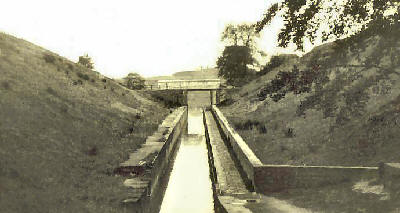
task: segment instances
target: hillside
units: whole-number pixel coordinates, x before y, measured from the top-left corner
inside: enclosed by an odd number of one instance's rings
[[[120,202],[128,196],[122,178],[114,176],[113,169],[126,159],[129,153],[138,148],[153,131],[157,129],[158,124],[166,115],[168,111],[152,101],[148,95],[126,89],[112,80],[96,73],[33,44],[0,32],[0,200],[1,212],[120,212]]]
[[[321,165],[354,165],[375,166],[380,162],[400,162],[400,155],[395,151],[400,149],[399,137],[400,113],[400,31],[398,27],[380,34],[367,31],[352,37],[317,47],[299,59],[286,60],[283,64],[241,88],[234,91],[229,91],[230,98],[221,108],[259,158],[266,164]]]
[[[146,80],[177,80],[177,79],[181,80],[200,79],[218,79],[218,70],[216,69],[203,69],[205,70],[197,71],[187,71],[177,72],[170,76],[158,76],[146,78]]]

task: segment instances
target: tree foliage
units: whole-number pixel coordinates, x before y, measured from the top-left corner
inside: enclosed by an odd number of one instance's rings
[[[302,51],[305,39],[309,39],[313,44],[320,35],[323,41],[350,35],[369,28],[376,32],[383,33],[392,28],[399,26],[399,6],[400,0],[345,0],[341,1],[319,0],[283,0],[283,2],[274,4],[270,7],[264,15],[263,19],[258,22],[256,26],[256,32],[260,32],[264,27],[268,25],[275,16],[281,13],[285,24],[278,36],[279,46],[283,47],[287,47],[289,43],[294,43]]]
[[[126,87],[130,89],[137,90],[143,89],[145,86],[145,82],[144,78],[137,73],[129,73],[124,79]]]
[[[262,69],[259,73],[257,73],[259,76],[264,75],[268,73],[273,69],[277,67],[278,67],[283,64],[284,60],[282,57],[278,56],[272,56],[270,60]]]
[[[248,24],[244,23],[242,24],[234,25],[230,24],[226,25],[225,29],[222,34],[221,40],[227,44],[222,54],[217,61],[217,66],[219,70],[219,76],[226,78],[228,84],[236,86],[240,86],[254,77],[255,73],[250,70],[249,66],[258,64],[253,55],[257,53],[256,42],[256,38],[258,37],[258,33],[256,31],[256,24]]]
[[[94,67],[91,57],[88,56],[88,54],[86,54],[82,56],[79,56],[78,64],[80,64],[84,66],[89,69],[93,69]]]
[[[255,39],[258,37],[258,33],[256,31],[256,25],[252,24],[247,24],[245,23],[243,24],[234,25],[230,24],[226,25],[225,29],[222,34],[221,40],[225,42],[229,45],[236,46],[246,46],[252,48],[254,48],[255,43]]]
[[[251,72],[247,65],[253,64],[255,60],[252,55],[250,47],[244,46],[226,46],[223,52],[222,56],[219,57],[217,61],[217,66],[219,70],[219,75],[225,78],[230,85],[239,86],[246,82],[246,80],[252,76]]]
[[[312,84],[318,81],[322,81],[320,80],[325,78],[319,70],[318,66],[311,68],[313,69],[308,69],[301,71],[295,65],[291,71],[280,71],[272,81],[268,83],[265,87],[260,90],[258,94],[259,100],[262,101],[269,97],[274,101],[277,102],[281,99],[285,97],[286,94],[292,92],[295,94],[307,93],[311,91]]]

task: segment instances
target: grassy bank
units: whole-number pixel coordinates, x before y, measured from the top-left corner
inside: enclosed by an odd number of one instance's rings
[[[398,28],[393,28],[389,31],[382,33],[367,33],[323,45],[315,48],[310,52],[298,59],[294,57],[284,61],[278,67],[274,67],[264,75],[230,94],[230,104],[221,107],[221,109],[256,154],[264,163],[271,164],[314,165],[350,165],[377,166],[379,162],[400,162],[400,156],[394,151],[400,148],[399,138],[400,112],[400,62],[398,53],[400,46],[398,38],[400,34]]]
[[[128,90],[110,79],[28,42],[0,33],[0,205],[3,212],[121,212],[120,201],[127,197],[127,190],[122,184],[122,179],[112,174],[113,169],[126,159],[129,153],[138,148],[153,131],[169,111],[151,100],[147,94]]]

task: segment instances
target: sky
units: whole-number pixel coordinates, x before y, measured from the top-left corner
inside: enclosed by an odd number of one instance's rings
[[[213,67],[224,46],[220,39],[225,25],[229,23],[255,22],[261,19],[267,7],[277,0],[129,0],[100,1],[96,0],[1,0],[0,15],[0,31],[22,38],[52,51],[73,61],[77,61],[78,57],[86,53],[92,58],[97,71],[107,76],[117,78],[124,77],[130,72],[136,72],[146,77],[164,75],[168,75],[178,71],[195,70],[201,67]],[[271,27],[263,31],[259,44],[260,48],[270,55],[282,50],[276,47],[276,37],[283,22],[277,19],[273,21]]]

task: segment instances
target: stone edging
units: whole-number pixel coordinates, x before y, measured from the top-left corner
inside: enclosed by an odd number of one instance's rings
[[[312,187],[316,187],[328,184],[334,184],[359,178],[378,178],[378,167],[354,167],[332,166],[303,166],[281,165],[264,165],[257,157],[242,138],[232,127],[219,109],[214,104],[211,108],[211,110],[215,118],[227,141],[231,146],[234,153],[244,171],[247,176],[248,180],[253,186],[256,192],[263,193],[286,191],[291,188]]]
[[[165,189],[161,186],[170,179],[167,177],[169,168],[171,167],[177,146],[179,137],[184,130],[187,122],[187,107],[180,107],[166,117],[163,122],[159,125],[158,130],[154,132],[152,136],[147,137],[146,141],[142,146],[142,147],[131,154],[129,159],[120,165],[114,172],[116,174],[129,177],[130,178],[125,180],[124,185],[130,189],[130,196],[124,200],[122,202],[129,211],[136,212],[147,213],[158,212],[164,195]]]

